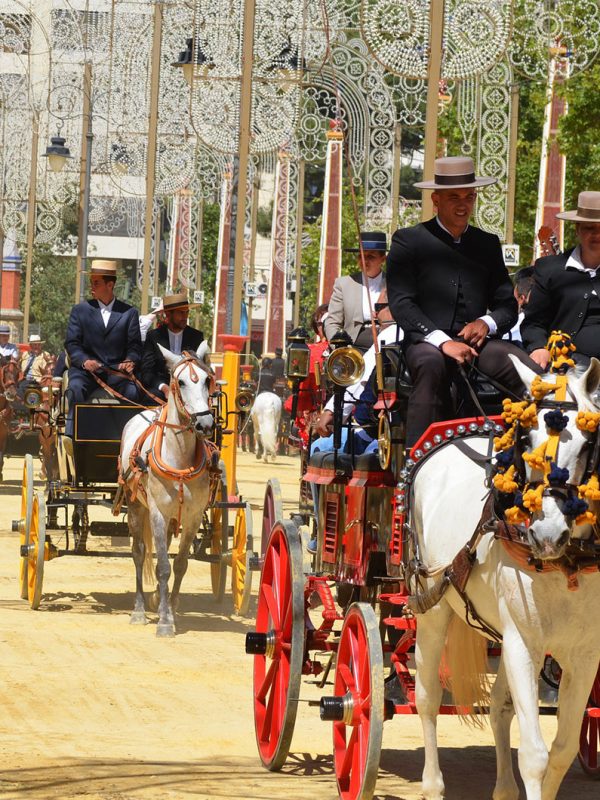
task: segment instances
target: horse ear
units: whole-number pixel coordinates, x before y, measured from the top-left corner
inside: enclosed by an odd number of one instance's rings
[[[529,390],[532,383],[537,374],[534,370],[527,366],[522,361],[512,354],[507,354],[519,376],[526,390]]]
[[[158,343],[157,343],[161,353],[165,359],[168,368],[171,373],[181,360],[181,356],[175,354]]]
[[[208,357],[210,352],[210,348],[208,342],[204,339],[200,344],[196,352],[197,355],[200,361],[206,364],[206,366],[210,366],[210,360]]]
[[[579,379],[579,383],[583,391],[589,396],[593,396],[600,385],[600,362],[597,358],[592,357],[588,368]]]

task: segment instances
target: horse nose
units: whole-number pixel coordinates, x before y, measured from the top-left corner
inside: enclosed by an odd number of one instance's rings
[[[213,419],[212,415],[207,417],[200,417],[196,419],[194,426],[197,433],[203,433],[212,430],[213,424]]]

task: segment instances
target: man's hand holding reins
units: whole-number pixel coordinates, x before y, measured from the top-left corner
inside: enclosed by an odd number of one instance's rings
[[[118,366],[118,370],[124,372],[128,374],[132,373],[135,367],[134,361],[129,360],[121,362]]]
[[[477,351],[466,343],[449,340],[441,345],[440,349],[444,355],[455,360],[460,364],[472,362],[478,355]]]
[[[489,327],[486,322],[480,319],[477,319],[467,324],[457,333],[458,337],[462,338],[466,344],[470,345],[475,348],[481,347],[485,341],[489,333]]]
[[[334,415],[332,411],[325,409],[320,415],[316,422],[315,429],[318,434],[323,437],[328,437],[332,432]]]
[[[540,348],[535,350],[530,353],[530,358],[543,369],[546,370],[550,362],[551,358],[549,351],[545,348]]]
[[[102,369],[102,364],[98,361],[94,359],[88,359],[81,364],[84,370],[94,373]]]

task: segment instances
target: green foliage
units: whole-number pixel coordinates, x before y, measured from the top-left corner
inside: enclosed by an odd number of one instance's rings
[[[210,340],[212,333],[214,314],[215,291],[220,213],[220,207],[218,203],[209,203],[205,202],[203,214],[201,280],[201,287],[205,293],[205,300],[203,305],[192,313],[191,324],[203,331],[206,338]]]

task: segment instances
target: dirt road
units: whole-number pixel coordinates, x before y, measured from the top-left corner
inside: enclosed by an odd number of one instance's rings
[[[10,532],[10,520],[19,515],[22,462],[12,458],[4,470],[5,481],[0,487],[0,645],[2,672],[0,695],[0,798],[42,800],[81,798],[88,800],[150,800],[240,798],[334,800],[337,796],[332,768],[330,726],[320,722],[317,709],[301,704],[289,762],[280,773],[269,773],[260,767],[255,748],[251,696],[251,659],[244,654],[244,635],[253,622],[231,618],[229,602],[217,609],[211,598],[208,565],[192,561],[184,582],[177,638],[170,640],[156,639],[154,625],[131,627],[127,619],[133,603],[134,564],[128,559],[65,557],[46,564],[43,602],[36,613],[17,597],[18,537]],[[495,772],[491,731],[471,731],[455,719],[440,720],[441,757],[449,800],[472,800],[491,797]],[[417,718],[397,718],[386,725],[377,798],[384,800],[413,800],[418,798],[422,756],[420,726]],[[297,460],[282,457],[277,465],[260,465],[252,457],[240,454],[239,487],[255,508],[255,531],[258,527],[265,480],[273,474],[280,478],[289,511],[297,495]],[[574,765],[560,795],[571,800],[597,800],[598,788]],[[322,693],[313,686],[303,684],[303,699],[317,698]],[[543,719],[544,730],[551,739],[555,720]]]

